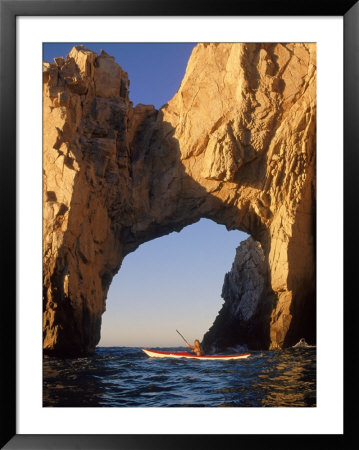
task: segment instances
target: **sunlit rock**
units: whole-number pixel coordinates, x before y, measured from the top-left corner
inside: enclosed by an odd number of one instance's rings
[[[263,270],[266,275],[253,292],[262,291],[266,299],[244,293],[239,301],[242,318],[253,325],[257,313],[257,348],[280,348],[295,344],[303,335],[310,344],[315,340],[315,161],[316,77],[315,44],[254,44],[199,44],[194,48],[179,90],[170,102],[158,111],[153,106],[138,105],[135,109],[129,99],[129,83],[127,75],[112,57],[103,52],[99,55],[80,46],[74,47],[68,56],[43,65],[43,149],[44,187],[43,240],[44,350],[54,354],[84,354],[93,351],[100,338],[101,318],[111,280],[120,268],[123,258],[144,242],[182,228],[205,217],[232,229],[243,230],[252,236],[253,248],[261,248]],[[253,333],[241,329],[239,344],[252,342]],[[262,317],[257,311],[260,304],[267,305]]]

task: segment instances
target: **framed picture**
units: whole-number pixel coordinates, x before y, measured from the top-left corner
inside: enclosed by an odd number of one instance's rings
[[[358,131],[358,58],[357,51],[359,6],[354,0],[330,7],[321,3],[294,5],[279,1],[273,5],[263,2],[199,6],[189,2],[141,1],[108,1],[68,2],[1,1],[1,179],[5,214],[3,252],[8,257],[3,272],[5,290],[2,357],[4,372],[2,403],[6,419],[2,424],[1,444],[8,448],[127,448],[139,449],[193,448],[204,444],[210,448],[246,444],[286,446],[296,438],[306,445],[314,439],[326,440],[327,447],[345,446],[344,437],[353,431],[354,421],[347,415],[344,423],[343,382],[343,357],[346,356],[347,396],[355,372],[350,355],[355,313],[354,302],[345,305],[347,340],[345,351],[343,345],[343,279],[347,293],[353,293],[354,265],[347,264],[347,272],[343,271],[342,223],[343,207],[347,210],[345,230],[351,239],[343,244],[347,259],[355,249],[354,219],[351,213],[355,199],[352,195],[358,159],[354,150]],[[73,43],[140,43],[257,42],[278,43],[283,42],[314,43],[318,57],[318,169],[317,276],[318,296],[317,313],[318,335],[317,402],[314,407],[290,408],[295,405],[277,404],[282,408],[258,408],[256,404],[238,404],[236,408],[149,408],[150,403],[141,408],[97,408],[98,404],[47,404],[43,403],[42,350],[41,322],[42,272],[42,151],[42,118],[41,69],[44,43]],[[127,85],[121,81],[119,92],[124,95]],[[336,231],[324,230],[325,219]],[[103,138],[101,130],[93,131],[97,140]],[[108,82],[104,82],[103,89],[107,97]],[[344,84],[344,112],[341,88]],[[344,135],[344,152],[340,149]],[[344,129],[340,122],[344,113]],[[333,352],[337,359],[333,367]],[[51,409],[43,406],[63,406]],[[344,60],[344,78],[341,69]],[[231,173],[225,175],[231,181]]]

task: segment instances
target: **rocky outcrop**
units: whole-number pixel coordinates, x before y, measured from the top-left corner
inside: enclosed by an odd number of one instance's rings
[[[107,291],[125,256],[144,242],[182,228],[205,217],[234,229],[246,231],[259,243],[263,253],[263,270],[266,274],[263,298],[257,298],[257,307],[250,306],[249,310],[257,311],[262,303],[271,306],[257,323],[263,323],[263,332],[254,345],[258,348],[291,346],[303,336],[311,343],[315,338],[315,153],[316,73],[314,44],[199,44],[193,51],[182,83],[174,98],[159,111],[148,105],[133,106],[129,98],[129,83],[127,75],[105,51],[99,55],[82,47],[75,47],[66,58],[56,58],[54,63],[44,63],[43,165],[44,202],[43,231],[44,351],[54,354],[85,354],[92,351],[100,338],[101,316],[104,311]],[[253,336],[247,332],[248,344]],[[245,332],[240,332],[241,339],[245,340]]]
[[[268,266],[260,243],[250,237],[246,240],[241,242],[240,246],[236,249],[236,255],[230,272],[225,275],[222,291],[222,296],[224,303],[210,330],[204,336],[202,345],[206,353],[216,353],[226,350],[231,351],[244,348],[257,349],[269,348],[270,342],[270,316],[273,309],[275,298],[270,288]]]

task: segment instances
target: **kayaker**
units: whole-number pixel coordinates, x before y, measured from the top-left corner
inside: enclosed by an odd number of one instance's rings
[[[185,341],[188,347],[191,348],[196,355],[197,356],[202,356],[203,354],[203,352],[200,343],[198,339],[197,338],[194,342],[194,346],[190,345],[187,341]]]

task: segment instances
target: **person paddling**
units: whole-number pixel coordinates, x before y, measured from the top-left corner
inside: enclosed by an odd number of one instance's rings
[[[194,346],[192,346],[186,341],[187,346],[192,349],[196,356],[202,356],[203,354],[203,352],[200,343],[198,339],[197,338],[194,342]]]
[[[202,348],[198,339],[197,338],[194,342],[194,346],[190,345],[181,333],[177,330],[176,330],[177,332],[182,338],[188,347],[191,348],[196,355],[197,356],[203,356],[203,352]]]

